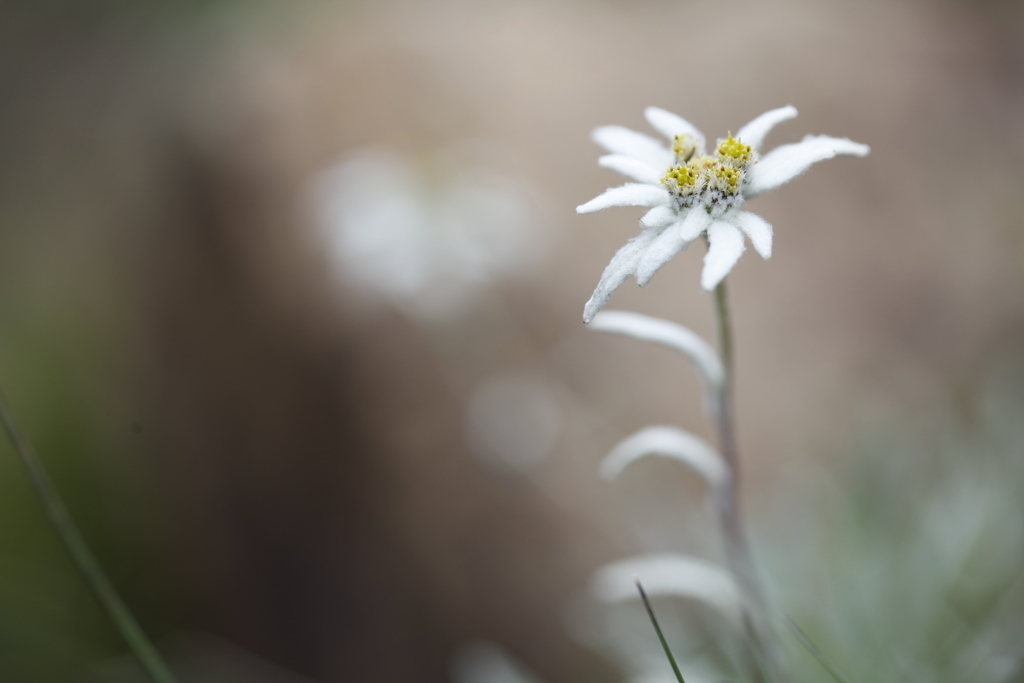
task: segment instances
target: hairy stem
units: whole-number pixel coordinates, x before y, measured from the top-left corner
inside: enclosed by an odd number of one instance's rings
[[[13,447],[20,459],[35,493],[58,538],[104,610],[124,640],[135,655],[154,683],[177,683],[175,678],[161,656],[129,610],[94,556],[55,488],[40,460],[22,434],[2,393],[0,393],[0,420]]]
[[[748,645],[747,658],[761,683],[777,680],[775,657],[765,619],[767,605],[750,548],[742,515],[740,493],[740,469],[735,434],[733,400],[734,375],[733,358],[733,336],[725,280],[714,291],[720,357],[725,370],[725,381],[719,394],[715,414],[720,450],[730,475],[717,496],[716,505],[722,530],[726,560],[745,597],[743,617],[745,634]]]

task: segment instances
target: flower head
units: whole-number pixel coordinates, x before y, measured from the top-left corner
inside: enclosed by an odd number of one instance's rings
[[[812,164],[839,155],[866,156],[869,147],[843,138],[807,136],[801,142],[779,146],[761,157],[758,151],[765,137],[775,125],[798,115],[794,107],[788,106],[766,112],[724,139],[718,140],[713,154],[706,154],[705,138],[691,123],[663,109],[648,107],[644,113],[650,125],[672,142],[669,149],[653,138],[619,126],[603,126],[593,132],[594,141],[611,153],[599,159],[599,164],[637,181],[607,191],[576,209],[578,213],[591,213],[615,206],[642,206],[650,208],[641,220],[641,231],[615,254],[584,310],[584,321],[588,323],[607,301],[616,288],[633,274],[643,287],[661,267],[698,237],[705,236],[709,245],[700,282],[705,290],[712,290],[726,277],[745,249],[744,234],[765,260],[771,256],[772,228],[762,217],[740,209],[747,200],[777,188],[807,170]]]

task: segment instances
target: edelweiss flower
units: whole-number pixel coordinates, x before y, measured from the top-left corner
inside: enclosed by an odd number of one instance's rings
[[[710,292],[725,278],[744,251],[744,233],[765,260],[771,256],[772,228],[761,216],[740,210],[745,201],[773,190],[799,175],[815,163],[839,155],[865,156],[870,148],[843,138],[808,136],[798,143],[783,145],[759,158],[758,150],[772,127],[797,115],[796,108],[789,106],[766,112],[724,139],[719,139],[712,155],[705,154],[705,138],[691,123],[661,108],[648,107],[644,113],[651,126],[672,141],[671,150],[652,138],[617,125],[595,128],[593,139],[612,154],[601,157],[598,164],[639,182],[612,188],[576,209],[581,215],[617,206],[652,207],[641,220],[642,231],[615,254],[584,310],[584,321],[588,323],[629,275],[635,275],[640,286],[645,285],[661,267],[703,233],[709,243],[700,284]]]

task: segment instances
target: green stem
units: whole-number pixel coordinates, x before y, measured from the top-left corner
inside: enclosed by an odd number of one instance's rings
[[[669,661],[678,683],[685,683],[685,681],[674,656],[654,613],[653,608],[639,579],[635,578],[635,582],[642,601],[665,653]]]
[[[767,605],[753,559],[742,516],[740,493],[740,468],[735,433],[733,405],[734,372],[733,334],[725,281],[723,280],[714,290],[720,356],[725,372],[724,384],[718,396],[716,415],[720,450],[730,475],[717,496],[717,507],[724,538],[726,560],[745,597],[743,624],[749,648],[747,655],[754,673],[760,682],[777,680],[775,658],[765,620]]]
[[[850,683],[849,679],[833,664],[829,660],[802,629],[790,618],[786,616],[783,621],[793,634],[808,651],[833,678],[838,683]]]
[[[138,659],[154,683],[177,683],[175,678],[159,653],[143,631],[100,566],[55,488],[40,460],[22,434],[2,393],[0,393],[0,420],[27,474],[33,489],[44,509],[46,515],[60,541],[121,636]]]

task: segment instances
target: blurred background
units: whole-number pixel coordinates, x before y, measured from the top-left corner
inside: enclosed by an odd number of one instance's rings
[[[517,681],[496,663],[506,656],[536,681],[614,681],[645,674],[632,649],[657,646],[635,605],[604,612],[587,603],[585,587],[596,566],[631,553],[673,550],[717,559],[719,551],[698,480],[670,463],[646,462],[612,485],[598,478],[597,463],[617,441],[647,424],[676,424],[711,439],[696,376],[669,351],[586,331],[581,310],[610,256],[635,231],[638,209],[618,209],[580,218],[573,208],[620,180],[597,166],[590,129],[610,122],[648,132],[642,108],[653,104],[680,113],[715,139],[769,109],[793,103],[802,115],[772,132],[768,147],[814,132],[870,144],[869,158],[832,160],[751,207],[775,225],[775,255],[766,263],[748,251],[730,279],[738,342],[738,416],[746,498],[765,574],[778,601],[855,680],[1024,681],[1024,264],[1024,7],[994,0],[476,2],[465,0],[281,3],[7,0],[0,7],[0,384],[103,564],[183,681]],[[0,447],[0,679],[7,681],[141,681],[142,675],[54,539],[9,446]],[[699,290],[700,249],[681,254],[642,291],[627,281],[610,306],[670,318],[713,338],[711,298]],[[665,625],[687,667],[730,674],[715,616],[666,600]],[[796,644],[793,655],[816,681],[826,677]]]

